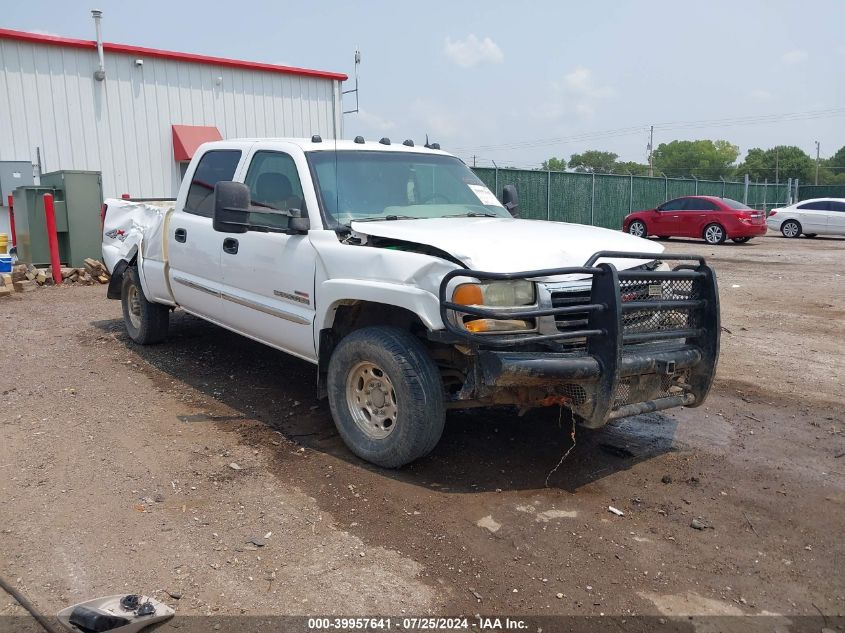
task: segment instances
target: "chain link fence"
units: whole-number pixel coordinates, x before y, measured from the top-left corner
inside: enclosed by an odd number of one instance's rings
[[[803,185],[799,187],[799,200],[804,200],[816,198],[845,198],[845,185]]]
[[[515,185],[520,196],[521,217],[526,218],[578,223],[620,229],[624,216],[632,211],[652,208],[672,198],[690,195],[707,195],[731,198],[743,202],[756,209],[768,211],[777,206],[783,206],[798,198],[818,196],[803,196],[804,190],[817,188],[800,186],[800,196],[796,196],[797,182],[772,183],[719,181],[635,176],[478,167],[472,170],[501,200],[502,187],[507,184]],[[845,187],[839,187],[841,196]]]

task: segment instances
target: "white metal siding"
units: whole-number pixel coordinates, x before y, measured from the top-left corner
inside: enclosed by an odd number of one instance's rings
[[[40,147],[44,171],[67,169],[102,171],[104,196],[116,196],[126,192],[138,197],[175,196],[180,182],[179,164],[174,161],[171,124],[216,126],[224,138],[251,137],[308,137],[317,133],[330,140],[340,120],[339,88],[337,80],[147,57],[141,67],[134,64],[138,56],[105,52],[106,80],[98,83],[92,76],[97,67],[97,51],[5,39],[0,39],[0,160],[36,160],[36,147]]]

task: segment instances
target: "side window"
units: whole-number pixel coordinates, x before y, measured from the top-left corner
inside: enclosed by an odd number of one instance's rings
[[[798,209],[803,210],[822,210],[820,211],[828,210],[829,203],[826,201],[815,201],[799,205]]]
[[[245,181],[250,190],[252,205],[273,210],[284,211],[299,209],[305,214],[306,212],[302,187],[294,160],[290,155],[275,151],[259,151],[254,154],[249,167]],[[250,224],[258,226],[268,226],[276,228],[288,228],[288,216],[274,213],[251,212],[249,220]]]
[[[845,202],[835,201],[829,201],[829,210],[837,212],[845,212]]]
[[[680,198],[668,202],[661,205],[661,210],[666,211],[676,211],[681,210],[684,206],[686,199]]]
[[[206,217],[211,217],[213,210],[214,187],[217,182],[232,180],[241,157],[241,150],[212,150],[203,155],[193,175],[184,208],[186,212]]]
[[[697,198],[687,198],[684,210],[691,211],[712,211],[717,209],[715,204],[708,200]]]

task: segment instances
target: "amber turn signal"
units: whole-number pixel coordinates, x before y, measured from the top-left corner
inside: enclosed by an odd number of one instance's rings
[[[453,302],[460,305],[483,305],[483,297],[480,285],[476,284],[461,284],[455,288],[452,298]]]
[[[476,333],[487,332],[504,332],[526,330],[532,329],[532,324],[527,321],[514,319],[510,320],[484,319],[477,319],[465,323],[464,326],[468,331]]]

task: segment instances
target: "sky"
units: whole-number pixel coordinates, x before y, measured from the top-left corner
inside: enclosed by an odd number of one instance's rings
[[[353,77],[353,53],[361,50],[359,112],[344,116],[344,136],[424,140],[426,135],[471,164],[534,167],[551,156],[564,157],[590,149],[613,151],[623,160],[646,161],[649,126],[654,125],[654,146],[676,139],[725,139],[739,146],[743,157],[748,148],[795,144],[814,156],[817,140],[824,159],[845,144],[845,4],[842,0],[665,2],[659,1],[574,2],[516,1],[347,1],[275,2],[206,0],[202,2],[96,0],[96,5],[69,0],[32,0],[6,4],[0,16],[1,27],[94,39],[90,8],[103,9],[103,36],[106,41],[342,72]],[[347,95],[345,109],[354,108],[354,95]]]

